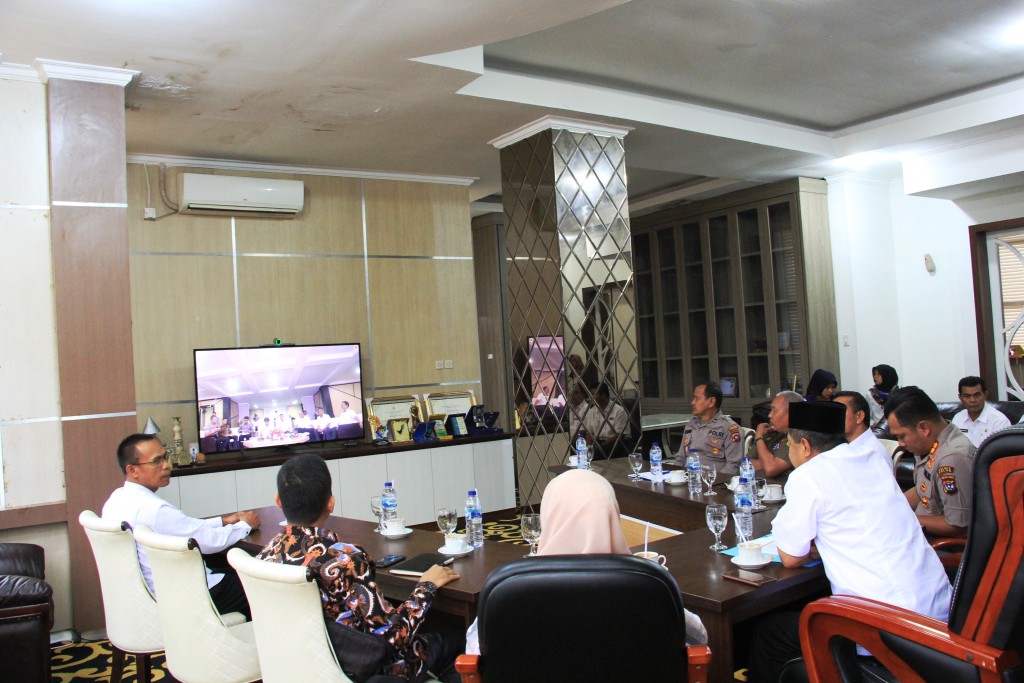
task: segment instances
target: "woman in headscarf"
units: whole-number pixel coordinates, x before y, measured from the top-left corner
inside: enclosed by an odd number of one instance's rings
[[[891,392],[899,387],[898,383],[899,379],[897,372],[892,366],[881,364],[872,368],[872,372],[874,385],[868,390],[867,395],[870,411],[870,429],[877,429],[882,423],[884,419],[884,406]]]
[[[837,378],[832,372],[822,369],[816,369],[812,375],[808,384],[806,393],[804,397],[806,401],[831,401],[837,385]]]
[[[573,469],[558,476],[549,483],[543,494],[540,513],[542,534],[538,547],[537,555],[606,554],[630,554],[621,527],[619,507],[611,483],[593,471]],[[707,644],[707,632],[699,618],[685,609],[686,645]],[[473,622],[467,634],[466,653],[479,654],[477,622]]]

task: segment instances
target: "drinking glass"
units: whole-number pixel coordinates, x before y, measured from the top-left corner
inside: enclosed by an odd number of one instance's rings
[[[636,451],[628,454],[628,461],[633,473],[627,477],[635,481],[640,479],[639,473],[643,467],[643,453],[640,451]]]
[[[382,533],[382,528],[383,522],[382,517],[383,513],[382,509],[381,496],[372,496],[370,502],[371,512],[378,518],[378,526],[373,532]]]
[[[767,491],[767,482],[765,478],[756,478],[754,482],[754,491],[756,499],[756,503],[752,506],[752,510],[764,510],[768,508],[762,503]]]
[[[715,543],[708,547],[715,551],[725,550],[727,546],[721,542],[720,538],[727,526],[728,520],[728,511],[725,504],[713,503],[706,506],[706,521],[709,528],[715,536]]]
[[[524,513],[521,518],[521,533],[524,540],[531,544],[530,552],[523,557],[531,557],[537,555],[537,544],[541,535],[541,526],[540,515],[537,513]]]
[[[442,507],[437,510],[437,523],[440,530],[445,535],[453,533],[457,529],[458,518],[456,513],[452,508]]]
[[[715,463],[703,464],[701,467],[701,477],[703,481],[708,487],[707,495],[718,495],[712,488],[714,482],[717,475],[717,469]]]

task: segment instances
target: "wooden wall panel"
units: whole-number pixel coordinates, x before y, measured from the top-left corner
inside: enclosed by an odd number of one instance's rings
[[[362,259],[301,257],[290,258],[240,257],[238,283],[242,346],[270,343],[276,336],[293,343],[306,344],[345,342],[368,343],[364,264]]]
[[[302,180],[306,186],[305,209],[301,215],[293,219],[255,219],[240,217],[237,223],[237,244],[240,252],[299,254],[363,254],[361,179],[324,176],[273,174],[275,178]]]
[[[134,379],[131,328],[131,308],[125,211],[120,209],[54,206],[51,221],[59,362],[63,413],[67,415],[90,414],[134,410]]]
[[[365,182],[368,253],[390,255],[429,255],[472,256],[468,191],[467,187],[409,182],[369,180]]]
[[[111,203],[123,203],[127,202],[126,174],[126,155],[124,131],[124,90],[121,86],[100,84],[59,79],[51,79],[48,84],[49,94],[51,200],[56,201]]]
[[[130,247],[133,253],[165,252],[184,255],[203,254],[229,254],[232,248],[231,233],[231,218],[225,217],[169,214],[172,210],[164,204],[160,196],[158,167],[152,165],[148,166],[149,184],[147,189],[146,172],[141,164],[128,165],[129,212]],[[160,219],[153,221],[143,220],[145,207],[155,208]],[[178,197],[175,182],[176,174],[168,172],[170,192],[172,200]]]
[[[479,345],[476,330],[475,282],[472,262],[422,259],[372,259],[369,264],[375,368],[374,381],[377,386],[391,386],[479,379]],[[435,370],[435,360],[453,360],[453,369]]]
[[[193,365],[192,350],[196,348],[229,347],[236,344],[232,259],[226,256],[194,256],[134,255],[131,259],[131,275],[136,397],[139,403],[187,399],[194,398]]]

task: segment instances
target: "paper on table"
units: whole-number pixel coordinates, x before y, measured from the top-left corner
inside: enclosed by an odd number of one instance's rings
[[[640,478],[657,483],[666,481],[668,476],[669,476],[670,472],[663,472],[661,476],[656,478],[654,476],[650,471],[639,474]]]

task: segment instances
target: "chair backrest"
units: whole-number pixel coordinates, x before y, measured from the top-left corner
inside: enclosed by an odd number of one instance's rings
[[[234,548],[228,551],[227,560],[238,573],[245,590],[253,616],[253,623],[264,683],[289,683],[296,679],[296,663],[301,662],[303,671],[315,672],[315,680],[327,683],[350,683],[337,661],[326,630],[319,589],[305,567],[275,563],[256,559],[240,549]]]
[[[1024,639],[1024,568],[1021,561],[1024,553],[1024,427],[1015,426],[989,436],[977,452],[974,468],[972,515],[963,559],[955,582],[949,622],[950,630],[968,639],[1000,649],[1022,650]]]
[[[225,626],[215,608],[208,590],[205,568],[195,539],[158,534],[142,524],[134,530],[135,540],[143,546],[150,561],[154,584],[158,597],[158,611],[164,638],[168,666],[174,678],[191,683],[222,683],[252,681],[260,678],[259,660],[250,623],[232,627]]]
[[[487,683],[532,680],[571,681],[681,681],[686,679],[685,622],[681,595],[674,579],[664,568],[654,562],[627,555],[575,555],[538,557],[515,561],[494,571],[485,583],[478,605],[481,679]]]
[[[102,519],[90,510],[83,510],[78,519],[91,545],[99,576],[104,608],[107,635],[113,645],[127,652],[138,653],[158,652],[164,649],[157,605],[145,582],[139,563],[136,543],[129,523]]]
[[[897,440],[890,439],[878,439],[891,457],[892,457],[899,445]]]

